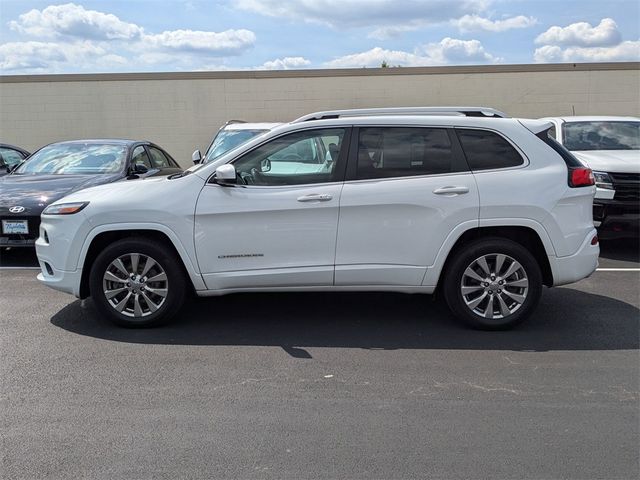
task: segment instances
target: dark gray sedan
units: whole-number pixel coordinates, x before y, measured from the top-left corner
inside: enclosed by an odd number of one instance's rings
[[[82,140],[61,142],[48,145],[37,151],[8,174],[0,178],[0,247],[32,247],[39,233],[40,214],[47,205],[70,193],[92,186],[123,180],[132,181],[151,176],[168,175],[183,171],[173,158],[160,147],[150,142],[118,139],[106,139],[104,140]]]

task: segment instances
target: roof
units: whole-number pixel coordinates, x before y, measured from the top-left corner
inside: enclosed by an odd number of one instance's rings
[[[253,123],[243,122],[241,123],[230,123],[224,126],[223,129],[226,130],[270,130],[283,123],[269,122],[263,122]]]
[[[70,140],[51,143],[56,145],[63,144],[112,144],[125,145],[129,146],[135,143],[152,143],[147,141],[127,139],[115,139],[84,139]]]
[[[582,122],[605,121],[611,122],[618,121],[640,121],[640,118],[636,117],[628,116],[560,116],[556,117],[546,117],[541,120],[560,120],[566,122]]]

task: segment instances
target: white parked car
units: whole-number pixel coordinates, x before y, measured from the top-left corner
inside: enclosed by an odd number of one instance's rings
[[[594,220],[601,238],[639,237],[640,229],[640,118],[634,117],[599,116],[570,116],[542,119],[553,122],[554,126],[551,133],[563,146],[569,150],[585,165],[593,170],[597,187],[594,202]]]
[[[160,324],[177,314],[189,289],[201,296],[263,291],[387,291],[430,294],[439,289],[455,316],[478,328],[493,329],[509,328],[532,314],[544,287],[576,282],[594,272],[600,248],[592,217],[592,201],[595,190],[592,173],[547,134],[550,122],[504,118],[490,109],[452,108],[320,112],[276,128],[193,172],[137,183],[120,183],[83,190],[52,204],[43,213],[37,252],[42,271],[37,277],[46,285],[82,298],[91,296],[100,312],[120,325],[137,327]]]
[[[208,163],[249,140],[270,130],[281,124],[270,122],[251,123],[239,120],[230,120],[223,125],[218,131],[212,140],[203,158],[200,150],[195,150],[192,155],[192,160],[196,166]],[[191,166],[191,170],[196,169]]]

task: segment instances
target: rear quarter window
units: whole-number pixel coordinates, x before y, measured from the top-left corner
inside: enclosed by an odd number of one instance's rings
[[[494,132],[485,130],[463,129],[455,129],[465,154],[469,167],[473,171],[516,167],[524,164],[524,159],[520,154],[506,139]]]

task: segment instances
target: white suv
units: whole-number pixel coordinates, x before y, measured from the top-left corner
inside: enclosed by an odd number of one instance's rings
[[[529,317],[540,299],[542,287],[576,282],[594,272],[600,248],[592,220],[593,175],[567,151],[548,136],[549,122],[503,118],[493,110],[454,107],[320,112],[278,127],[194,171],[169,177],[86,189],[53,203],[43,213],[37,252],[42,272],[37,277],[46,285],[82,298],[91,296],[100,312],[119,325],[137,327],[156,325],[176,315],[188,291],[204,296],[263,291],[388,291],[429,294],[439,289],[455,316],[478,328],[505,329]]]

